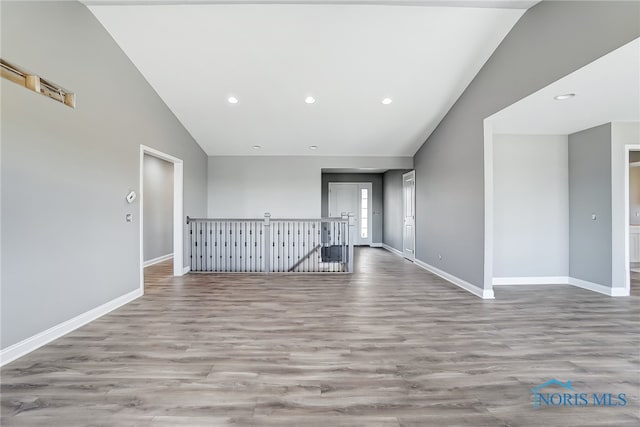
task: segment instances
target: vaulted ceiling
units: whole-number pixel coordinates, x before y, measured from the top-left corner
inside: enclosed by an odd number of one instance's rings
[[[90,9],[185,127],[209,155],[326,155],[409,156],[414,154],[460,95],[495,49],[532,2],[336,2],[321,4],[310,2],[284,2],[277,4],[262,2],[156,2],[88,1]]]

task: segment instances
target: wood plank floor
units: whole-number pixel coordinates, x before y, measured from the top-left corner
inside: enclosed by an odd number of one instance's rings
[[[170,277],[170,264],[147,268],[145,296],[2,368],[1,425],[75,426],[79,425],[202,426],[249,425],[284,426],[591,426],[640,426],[640,296],[615,299],[570,286],[500,287],[495,301],[482,300],[381,249],[358,249],[357,272],[352,275],[189,275],[183,278]],[[531,389],[549,379],[570,380],[577,391],[627,393],[629,405],[615,408],[533,408]],[[631,292],[640,295],[636,281]]]

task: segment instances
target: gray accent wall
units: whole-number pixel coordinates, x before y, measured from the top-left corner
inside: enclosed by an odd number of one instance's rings
[[[629,155],[629,159],[630,163],[639,162],[640,162],[640,151],[630,151]]]
[[[494,179],[494,277],[567,277],[569,272],[569,195],[568,172],[568,139],[566,135],[494,135],[493,157]]]
[[[322,173],[321,182],[321,215],[324,217],[328,216],[328,182],[350,182],[357,183],[372,182],[372,243],[382,243],[383,229],[383,181],[381,173]]]
[[[631,225],[640,225],[640,166],[630,167],[629,174],[629,219]]]
[[[403,180],[402,175],[410,170],[390,170],[383,174],[383,202],[384,207],[383,214],[383,243],[399,251],[403,252]]]
[[[611,124],[606,124],[569,135],[569,203],[570,225],[570,248],[569,275],[574,278],[611,287],[612,279],[612,203],[611,142]],[[595,215],[595,221],[591,215]]]
[[[1,345],[3,349],[137,289],[140,285],[140,241],[139,200],[129,205],[124,198],[130,190],[140,191],[140,144],[149,146],[184,160],[184,215],[204,216],[206,212],[207,158],[205,154],[89,10],[79,2],[3,2],[1,18],[2,58],[40,75],[77,93],[77,108],[73,109],[5,80],[1,81],[1,148],[2,258]],[[127,223],[124,216],[133,213],[133,223]]]
[[[153,156],[145,154],[143,161],[144,210],[143,233],[143,240],[144,260],[147,261],[173,253],[173,193],[174,181],[173,164]]]
[[[529,9],[513,28],[413,158],[416,171],[416,258],[479,287],[484,287],[484,138],[483,120],[496,112],[640,36],[640,2],[580,2],[544,1]]]

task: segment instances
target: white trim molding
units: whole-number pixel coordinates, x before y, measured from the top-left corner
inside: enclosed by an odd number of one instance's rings
[[[482,289],[470,283],[437,268],[415,258],[414,263],[418,266],[434,274],[459,287],[483,299],[494,299],[494,294],[493,289]]]
[[[173,258],[173,253],[169,254],[158,257],[145,261],[143,265],[146,267],[157,264],[162,262]]]
[[[139,288],[68,320],[4,349],[0,353],[0,366],[3,366],[73,331],[138,298],[144,294]]]
[[[416,197],[416,188],[417,184],[416,177],[416,171],[414,169],[410,171],[402,174],[402,247],[401,251],[404,258],[413,262],[416,258]],[[408,225],[410,227],[412,247],[408,249],[406,244],[407,230]],[[411,205],[411,215],[408,215],[407,208],[409,204]],[[408,196],[410,196],[411,204],[407,202]],[[411,191],[407,192],[407,188],[411,188]],[[406,220],[411,216],[411,221]],[[406,185],[409,183],[413,183],[410,185]]]
[[[382,246],[384,249],[394,254],[404,258],[404,254],[399,250],[388,245],[383,243]]]
[[[609,295],[613,297],[629,297],[630,295],[630,289],[623,288],[619,287],[614,287],[609,289]]]
[[[484,175],[484,271],[483,284],[485,288],[491,288],[492,284],[494,261],[494,152],[493,123],[488,117],[483,120]]]
[[[623,287],[611,287],[567,276],[550,276],[538,277],[535,276],[531,277],[493,277],[493,286],[507,286],[530,285],[569,285],[613,297],[625,296],[629,296],[629,290]]]
[[[183,268],[182,275],[184,275],[190,272],[191,271],[191,267],[189,266],[187,266]]]
[[[569,285],[569,277],[565,276],[533,276],[531,277],[493,277],[492,282],[493,286],[522,285]]]
[[[383,244],[381,243],[372,243],[371,242],[370,247],[378,248],[382,248],[383,246]]]
[[[628,288],[622,287],[611,287],[575,278],[569,276],[569,284],[577,287],[614,297],[627,296],[631,295]]]

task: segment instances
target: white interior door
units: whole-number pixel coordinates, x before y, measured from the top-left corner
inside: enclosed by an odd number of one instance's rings
[[[414,261],[415,257],[415,171],[412,171],[403,175],[403,253],[404,257]]]
[[[356,234],[354,241],[354,245],[371,245],[372,239],[372,217],[371,213],[372,205],[372,183],[329,183],[329,217],[339,217],[344,213],[352,213],[354,217]]]

